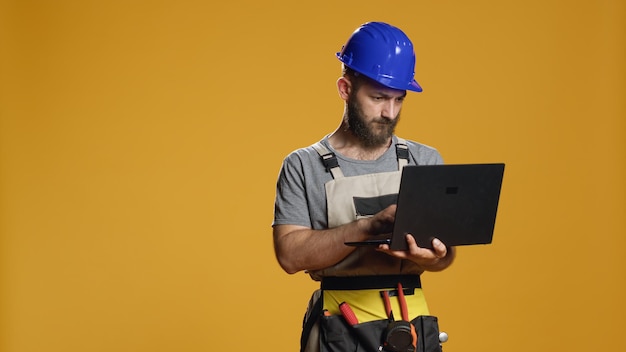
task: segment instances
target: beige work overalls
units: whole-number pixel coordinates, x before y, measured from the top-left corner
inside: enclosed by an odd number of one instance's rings
[[[373,214],[358,214],[354,202],[355,197],[369,198],[398,194],[402,167],[408,164],[408,147],[405,140],[398,138],[396,149],[398,157],[398,170],[396,171],[345,177],[336,160],[336,156],[319,142],[312,146],[322,158],[334,179],[325,184],[327,203],[328,227],[333,228]],[[409,274],[417,277],[423,271],[413,262],[398,259],[384,253],[376,251],[374,247],[357,247],[354,252],[332,267],[308,272],[314,280],[321,280],[324,288],[324,278],[331,277],[340,281],[355,277],[372,276],[381,277]],[[396,286],[345,290],[325,289],[316,291],[309,306],[310,312],[314,301],[321,297],[326,314],[341,314],[338,307],[341,302],[348,302],[360,322],[364,322],[388,318],[379,292],[384,288],[392,288]],[[428,309],[421,288],[415,287],[414,293],[405,297],[411,316],[428,315]],[[316,323],[312,328],[304,350],[308,352],[319,351],[319,328]],[[392,309],[397,312],[400,308],[397,299],[392,299]]]

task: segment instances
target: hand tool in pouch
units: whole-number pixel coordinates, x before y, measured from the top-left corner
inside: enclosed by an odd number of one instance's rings
[[[347,323],[351,326],[357,325],[358,324],[358,320],[355,314],[352,310],[350,306],[346,302],[342,302],[339,306],[339,308],[343,316]]]
[[[400,304],[402,319],[397,321],[394,318],[389,297],[389,291],[381,291],[387,315],[390,321],[385,331],[383,339],[383,350],[391,352],[412,352],[416,351],[417,339],[417,334],[414,327],[410,322],[408,316],[408,309],[401,282],[398,285],[398,300]]]
[[[354,335],[357,339],[360,346],[362,346],[365,351],[379,351],[380,346],[379,341],[375,336],[371,334],[371,330],[364,329],[364,327],[359,325],[359,322],[355,314],[347,302],[343,302],[338,306],[345,320],[352,329],[351,329]],[[368,323],[363,323],[366,325]]]

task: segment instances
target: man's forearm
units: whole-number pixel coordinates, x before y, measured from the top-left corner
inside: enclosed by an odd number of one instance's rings
[[[340,261],[356,249],[345,245],[344,242],[365,240],[369,237],[370,225],[366,219],[362,219],[335,228],[323,230],[315,230],[304,227],[288,225],[277,225],[274,229],[274,245],[277,258],[282,268],[287,272],[292,274],[302,270],[317,270],[332,266]]]

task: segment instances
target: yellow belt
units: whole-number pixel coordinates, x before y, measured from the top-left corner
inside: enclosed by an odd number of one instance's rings
[[[347,302],[355,314],[360,323],[388,318],[386,312],[383,299],[380,293],[382,289],[369,289],[365,290],[323,290],[323,308],[327,310],[330,315],[340,314],[339,305],[343,302]],[[420,315],[429,315],[428,307],[423,292],[421,288],[416,288],[412,294],[405,293],[405,298],[408,309],[409,318],[412,319]],[[401,308],[397,296],[390,297],[391,308],[395,315],[396,319],[400,319]]]

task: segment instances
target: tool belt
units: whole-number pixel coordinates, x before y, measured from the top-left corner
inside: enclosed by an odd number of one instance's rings
[[[331,314],[323,309],[322,296],[315,304],[311,317],[305,326],[319,323],[320,352],[344,352],[348,351],[363,352],[441,352],[441,347],[439,337],[438,317],[427,315],[421,315],[409,320],[409,315],[404,296],[405,292],[421,287],[419,275],[398,275],[396,276],[347,277],[329,277],[322,280],[321,286],[322,290],[349,290],[380,289],[381,302],[385,307],[388,318],[364,322],[359,322],[351,309],[349,302],[342,302],[339,306],[340,314]],[[400,303],[402,319],[396,321],[389,302],[389,295],[397,295]],[[303,347],[307,341],[303,339]]]
[[[421,288],[421,281],[419,275],[378,275],[374,276],[365,276],[343,277],[326,277],[321,280],[321,290],[355,290],[374,289],[395,288],[400,283],[405,288]]]

